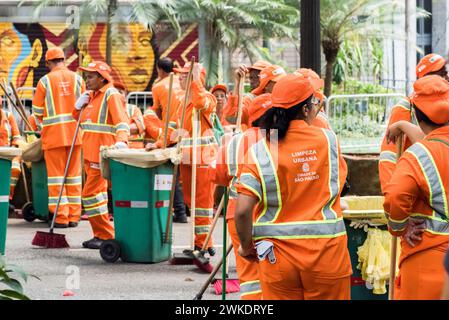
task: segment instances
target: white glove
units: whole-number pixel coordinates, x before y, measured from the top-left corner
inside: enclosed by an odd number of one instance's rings
[[[128,148],[128,145],[126,143],[119,141],[120,142],[116,142],[114,146],[115,146],[115,148],[119,149],[123,149]]]
[[[90,100],[89,92],[87,91],[86,91],[78,98],[75,104],[75,108],[78,110],[81,110],[84,106],[88,104]]]

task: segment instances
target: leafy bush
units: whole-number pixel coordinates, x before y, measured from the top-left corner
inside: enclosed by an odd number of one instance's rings
[[[29,298],[25,295],[23,291],[23,287],[21,283],[17,278],[18,278],[25,282],[27,281],[28,277],[27,273],[23,269],[18,266],[10,264],[7,264],[2,256],[0,256],[0,300],[29,300]],[[40,279],[36,277],[32,276],[38,279]]]
[[[346,94],[364,94],[389,93],[393,93],[393,91],[378,84],[368,83],[364,82],[354,79],[350,79],[341,82],[338,86],[335,82],[333,85],[332,92],[333,95]]]

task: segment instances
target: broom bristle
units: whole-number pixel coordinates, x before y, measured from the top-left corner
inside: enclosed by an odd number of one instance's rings
[[[70,247],[63,234],[57,234],[45,232],[38,231],[32,241],[32,245],[48,248],[66,248]]]
[[[237,279],[227,279],[226,282],[226,293],[231,293],[240,292],[240,287],[239,280]],[[216,295],[221,295],[223,291],[222,280],[220,279],[216,279],[213,284],[214,290]]]
[[[194,259],[193,262],[199,269],[207,273],[211,273],[213,271],[213,267],[211,263],[209,262],[203,263],[199,260],[198,259]]]

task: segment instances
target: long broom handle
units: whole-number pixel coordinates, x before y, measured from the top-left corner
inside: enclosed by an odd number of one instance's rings
[[[173,173],[172,184],[170,194],[170,198],[166,226],[164,243],[169,243],[171,225],[172,221],[171,216],[171,212],[173,208],[174,197],[178,172],[179,164],[175,164]],[[196,58],[192,56],[190,69],[188,75],[185,95],[182,107],[182,114],[181,116],[180,131],[182,135],[182,129],[183,129],[186,110],[187,104],[189,98],[190,92],[190,87],[191,79],[193,71],[193,67],[195,59]],[[181,149],[181,145],[182,137],[177,137],[177,150],[176,154],[179,155]]]
[[[203,251],[206,250],[207,243],[208,243],[216,226],[217,222],[223,208],[224,202],[224,195],[223,195],[220,202],[216,212],[212,223],[210,229],[208,233],[205,241],[201,250]]]
[[[389,288],[389,300],[394,300],[394,283],[396,272],[397,249],[397,237],[392,235],[391,244],[390,269]],[[402,155],[403,149],[403,133],[401,133],[398,138],[397,147],[397,162]]]
[[[53,233],[54,226],[59,207],[67,176],[72,156],[73,151],[77,137],[80,126],[82,113],[83,109],[81,109],[79,115],[75,132],[70,149],[67,162],[65,168],[63,179],[59,193],[58,199],[56,205],[56,206],[52,219],[52,221],[50,229],[50,233]]]
[[[196,191],[197,161],[197,153],[198,123],[200,120],[199,116],[201,111],[195,111],[195,108],[193,111],[194,116],[193,127],[193,133],[192,137],[193,141],[192,146],[192,162],[191,185],[191,208],[190,213],[192,218],[191,241],[191,247],[194,251],[195,235],[195,219],[196,213],[195,215],[196,205]]]
[[[223,262],[223,256],[215,266],[213,270],[206,281],[201,288],[197,295],[195,296],[195,300],[199,300],[203,297],[202,296],[207,289],[207,288],[210,284],[220,268],[222,266]],[[226,252],[226,257],[230,253],[233,247],[232,243],[227,247]]]
[[[23,163],[22,160],[20,164],[21,166],[21,171],[24,184],[25,193],[27,202],[31,202],[30,194],[29,193],[27,180],[26,176],[26,172],[25,172]]]
[[[168,98],[168,102],[166,110],[166,116],[164,130],[163,145],[163,149],[165,149],[167,145],[167,139],[168,131],[170,116],[170,112],[172,96],[173,84],[173,73],[171,72],[169,76],[169,83]]]
[[[27,118],[26,117],[15,103],[11,96],[9,95],[5,86],[1,83],[0,84],[0,88],[4,91],[5,95],[8,99],[9,100],[11,105],[15,108],[17,112],[24,122],[30,131],[34,131],[33,130],[30,123],[29,123]]]
[[[242,113],[243,95],[244,84],[244,80],[243,78],[239,78],[238,85],[238,111],[236,125],[236,130],[237,132],[241,132]]]
[[[222,300],[226,300],[226,282],[227,262],[227,253],[224,252],[224,248],[228,246],[227,243],[227,230],[226,217],[228,205],[229,195],[229,188],[228,186],[225,190],[224,197],[224,201],[223,222],[223,258],[222,279],[222,289],[223,287],[222,296]]]
[[[10,86],[13,92],[15,98],[17,102],[17,105],[21,111],[25,118],[27,118],[26,115],[25,109],[20,98],[16,89],[13,83],[11,82],[10,81]]]

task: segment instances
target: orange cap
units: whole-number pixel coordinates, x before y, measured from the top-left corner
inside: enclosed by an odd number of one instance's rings
[[[173,71],[177,73],[188,73],[190,70],[191,63],[190,62],[186,62],[183,67],[177,68],[173,68]],[[203,84],[205,84],[206,74],[206,70],[201,64],[200,67],[200,78]],[[194,64],[198,64],[196,61]]]
[[[418,79],[423,77],[429,73],[431,72],[435,72],[441,69],[446,64],[446,60],[440,55],[431,53],[423,57],[419,62],[416,68],[416,75]]]
[[[251,123],[256,120],[260,118],[264,113],[272,107],[272,97],[271,93],[267,93],[260,95],[255,98],[254,99],[248,108],[249,119],[249,123]]]
[[[320,89],[315,92],[314,95],[319,99],[321,103],[325,100],[325,96],[321,90],[324,86],[324,82],[320,77],[314,70],[306,68],[301,68],[297,70],[294,73],[298,74],[310,79],[311,81],[315,83],[315,86],[319,86]]]
[[[112,82],[111,69],[107,63],[100,61],[94,61],[90,63],[89,63],[87,67],[80,67],[79,69],[83,71],[90,72],[97,72],[104,78],[109,82]]]
[[[54,60],[57,59],[64,59],[65,57],[64,53],[62,49],[58,47],[55,47],[48,49],[45,56],[45,60],[48,61]]]
[[[213,93],[217,90],[221,90],[225,92],[226,95],[227,91],[227,86],[224,84],[218,84],[214,86],[210,91],[212,93]]]
[[[285,76],[277,82],[273,89],[272,95],[272,99],[273,107],[278,107],[287,109],[300,103],[304,101],[316,92],[319,88],[319,84],[317,81],[313,81],[309,78],[299,74],[293,73]]]
[[[260,83],[259,81],[259,86],[251,92],[255,95],[259,95],[263,93],[263,91],[270,81],[272,81],[276,82],[284,76],[286,75],[286,73],[284,69],[280,66],[276,65],[270,65],[265,68],[260,72],[259,77]]]
[[[430,75],[417,80],[414,84],[414,91],[411,97],[411,102],[432,121],[437,124],[444,124],[449,122],[449,83],[441,77],[436,75]]]
[[[247,68],[261,71],[265,68],[271,65],[271,63],[264,60],[259,60],[251,66]]]

